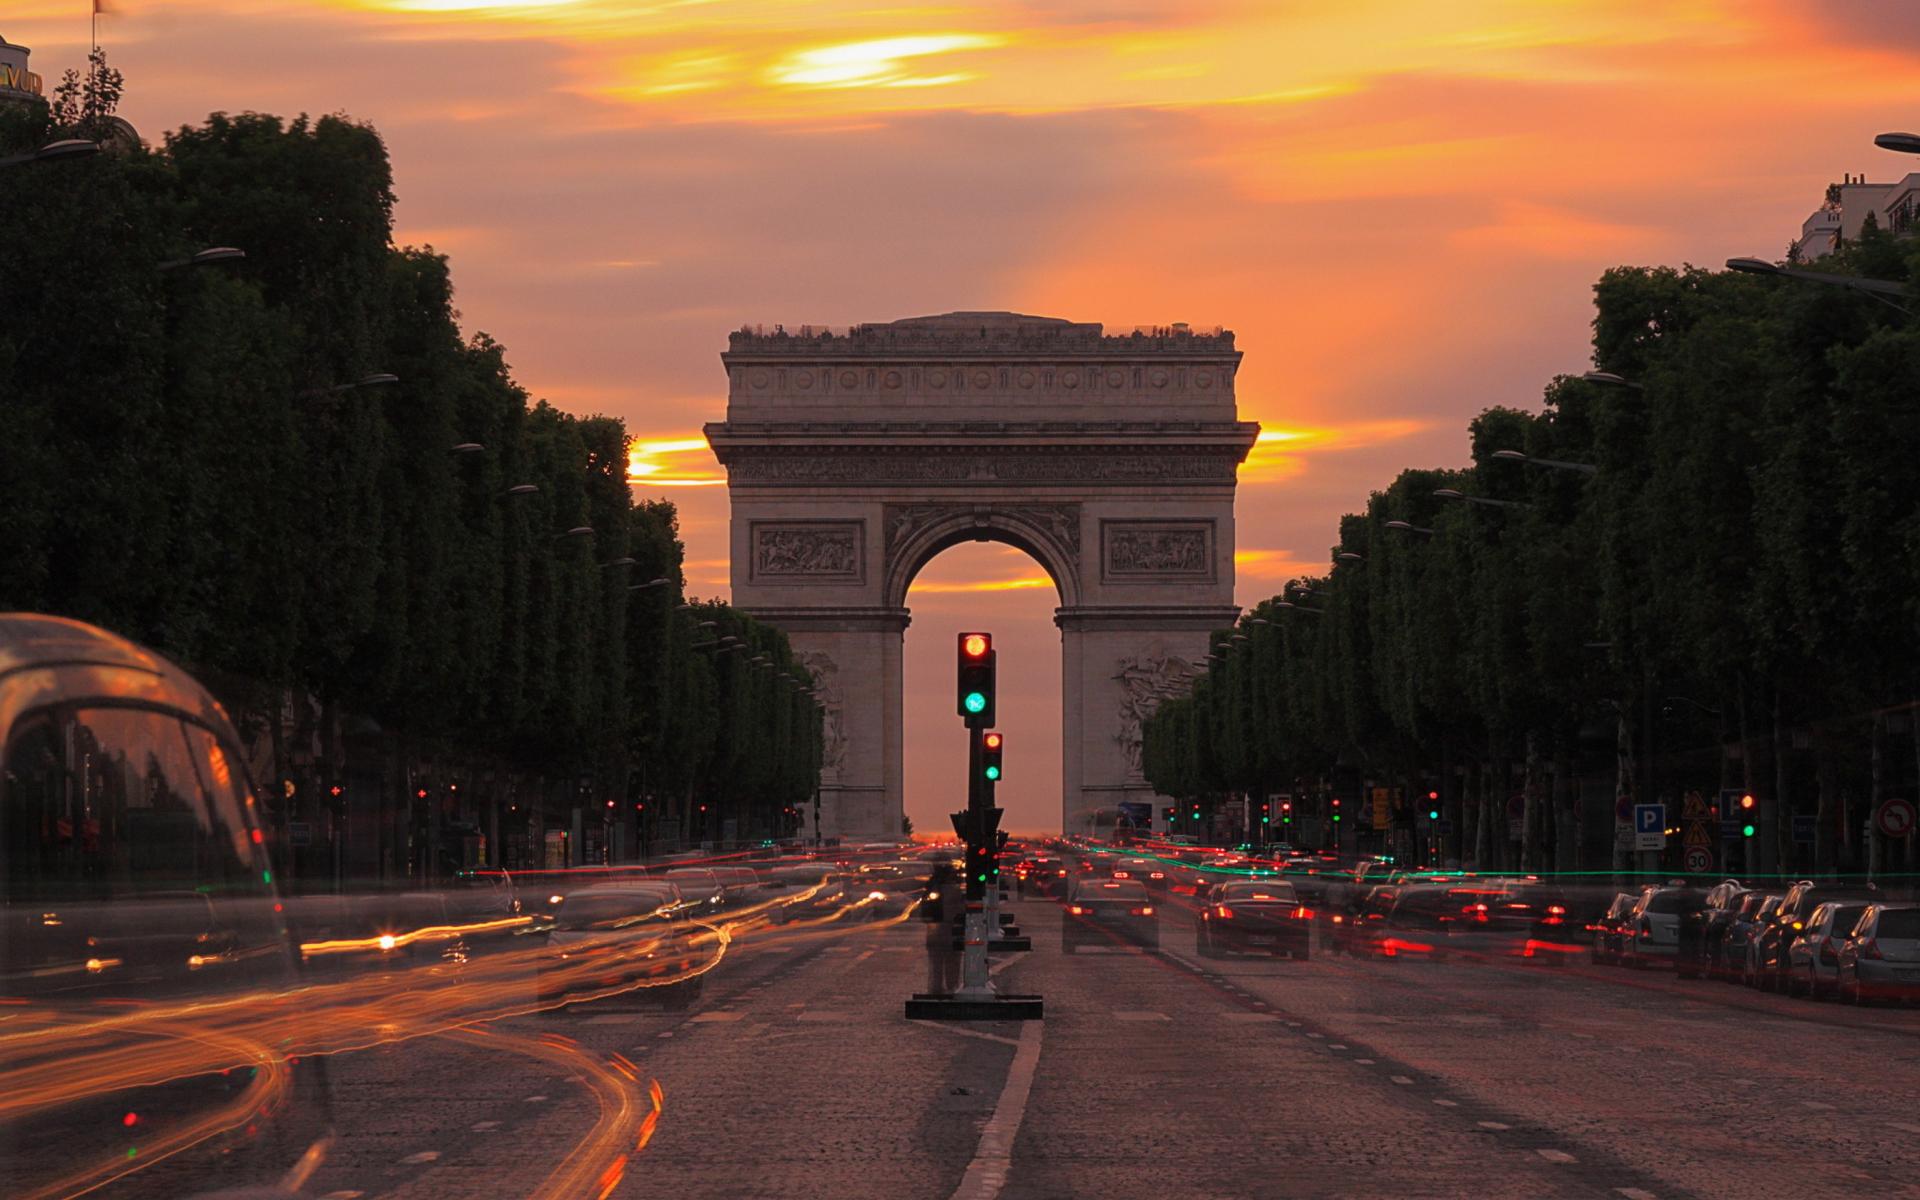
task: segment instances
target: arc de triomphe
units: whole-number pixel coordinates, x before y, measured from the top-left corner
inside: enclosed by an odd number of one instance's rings
[[[1183,691],[1212,630],[1235,621],[1233,507],[1237,467],[1254,443],[1259,426],[1237,420],[1233,381],[1241,358],[1230,333],[1194,334],[1182,326],[1108,337],[1098,325],[1004,313],[956,313],[829,332],[736,332],[722,358],[729,375],[728,418],[704,430],[729,475],[732,603],[784,629],[815,676],[829,718],[820,832],[858,841],[898,837],[903,803],[902,658],[908,589],[917,572],[940,551],[966,540],[992,540],[1019,547],[1042,564],[1058,588],[1063,667],[1063,828],[1083,829],[1089,811],[1154,798],[1140,771],[1140,721],[1161,699]]]

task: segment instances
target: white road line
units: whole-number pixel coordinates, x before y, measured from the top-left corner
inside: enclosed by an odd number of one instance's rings
[[[1558,1163],[1572,1163],[1577,1161],[1575,1157],[1563,1151],[1556,1149],[1541,1148],[1536,1150],[1537,1154],[1548,1161]]]
[[[910,1023],[924,1027],[938,1029],[954,1034],[987,1040],[1006,1045],[1019,1046],[1017,1039],[967,1029],[937,1021],[914,1019]]]
[[[1410,1085],[1414,1082],[1411,1078],[1398,1075],[1394,1075],[1389,1077],[1394,1083],[1402,1085]]]
[[[441,1156],[440,1152],[428,1150],[409,1155],[397,1160],[399,1164],[417,1165],[435,1161]]]
[[[1511,1125],[1490,1121],[1481,1121],[1477,1123],[1480,1127],[1489,1129],[1502,1131],[1511,1129]]]
[[[1015,1055],[992,1116],[984,1128],[975,1154],[951,1200],[996,1200],[1006,1183],[1011,1165],[1011,1153],[1026,1107],[1039,1060],[1044,1027],[1041,1021],[1028,1021],[1023,1024]]]
[[[1655,1195],[1642,1189],[1622,1187],[1614,1189],[1616,1193],[1624,1197],[1628,1200],[1658,1200]]]

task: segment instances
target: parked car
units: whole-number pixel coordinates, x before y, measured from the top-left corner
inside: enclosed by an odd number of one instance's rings
[[[568,1002],[568,996],[601,995],[655,979],[675,979],[646,989],[644,993],[671,1010],[684,1010],[702,991],[703,976],[688,974],[700,963],[693,939],[700,927],[690,920],[675,886],[657,883],[602,886],[572,892],[562,903],[554,929],[548,935],[548,954],[539,962],[537,992],[541,1004],[558,1008]]]
[[[1075,953],[1080,947],[1090,945],[1109,946],[1120,940],[1151,948],[1159,946],[1159,928],[1153,898],[1138,881],[1093,878],[1079,880],[1069,896],[1063,917],[1062,940],[1064,953]]]
[[[1818,998],[1837,993],[1839,945],[1846,941],[1869,905],[1860,902],[1830,901],[1815,908],[1796,937],[1789,943],[1786,988],[1788,994]]]
[[[1704,897],[1697,889],[1683,886],[1649,887],[1644,890],[1629,917],[1624,932],[1624,959],[1628,966],[1644,968],[1660,961],[1675,962],[1679,956],[1682,917],[1699,912]]]
[[[1778,913],[1785,894],[1769,894],[1730,930],[1728,949],[1731,964],[1739,982],[1747,986],[1760,987],[1759,978],[1760,944]]]
[[[1303,961],[1309,958],[1313,911],[1302,905],[1291,884],[1282,880],[1224,882],[1209,889],[1200,908],[1196,931],[1196,950],[1202,957],[1216,957],[1232,952],[1284,955]]]
[[[1869,906],[1856,923],[1850,938],[1838,946],[1835,987],[1842,1002],[1865,1003],[1883,1000],[1909,1001],[1920,997],[1920,905],[1877,903]]]
[[[1638,901],[1638,896],[1633,893],[1617,893],[1605,911],[1588,927],[1592,935],[1591,961],[1600,965],[1617,965],[1624,960],[1625,925]]]
[[[1710,978],[1726,981],[1738,980],[1744,969],[1746,951],[1756,915],[1767,901],[1769,894],[1760,890],[1748,889],[1731,898],[1728,906],[1716,913],[1708,928],[1708,973]]]
[[[1825,901],[1848,899],[1870,902],[1884,899],[1878,888],[1872,885],[1817,884],[1803,880],[1789,889],[1775,913],[1760,929],[1752,944],[1749,954],[1753,982],[1763,990],[1783,990],[1789,978],[1789,946],[1799,936],[1812,912]]]

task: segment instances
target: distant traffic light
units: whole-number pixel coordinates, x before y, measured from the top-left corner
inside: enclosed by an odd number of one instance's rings
[[[958,640],[958,682],[957,709],[969,729],[987,729],[994,725],[995,674],[996,658],[990,633],[960,633]]]
[[[1337,823],[1342,819],[1340,810],[1341,800],[1336,797],[1331,799],[1332,817],[1332,821]]]
[[[985,779],[990,782],[996,782],[1002,778],[1003,735],[996,732],[989,732],[984,735],[982,743],[982,772]]]

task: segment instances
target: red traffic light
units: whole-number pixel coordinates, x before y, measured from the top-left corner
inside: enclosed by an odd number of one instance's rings
[[[1757,802],[1754,796],[1750,794],[1743,794],[1740,799],[1740,808],[1744,811],[1750,811],[1755,807]]]
[[[968,633],[961,636],[961,652],[966,657],[972,659],[984,658],[991,650],[991,635],[983,633]]]
[[[1004,736],[996,732],[989,732],[984,735],[984,742],[985,748],[992,750],[996,750],[1001,747]]]

